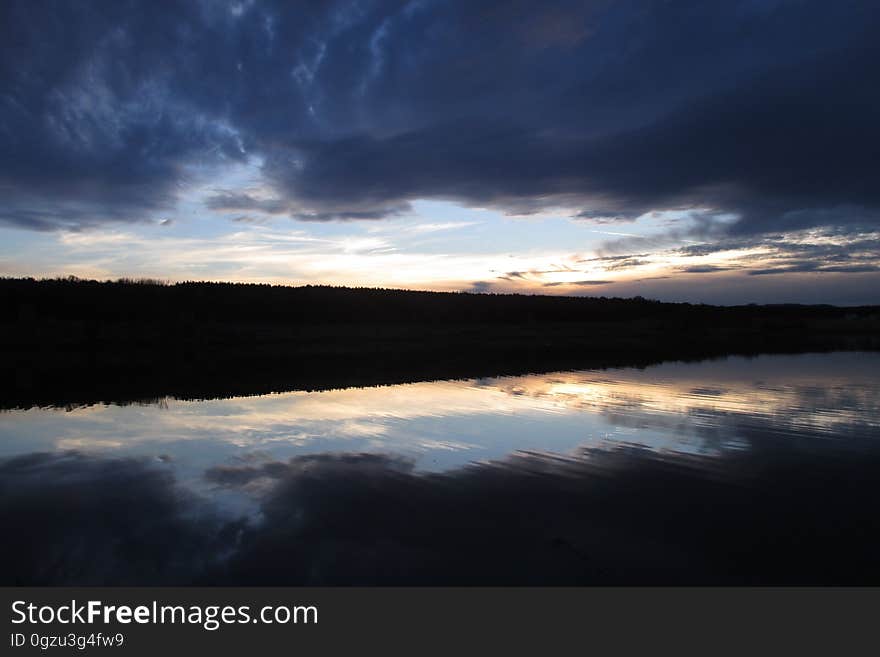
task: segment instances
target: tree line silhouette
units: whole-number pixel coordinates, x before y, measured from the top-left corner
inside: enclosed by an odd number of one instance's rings
[[[432,292],[363,288],[191,282],[168,284],[153,280],[93,281],[69,277],[54,279],[0,279],[0,350],[0,408],[91,403],[97,401],[125,402],[164,397],[205,398],[300,389],[314,389],[619,366],[643,366],[665,360],[690,360],[727,355],[880,348],[880,307],[773,305],[719,306],[614,298]]]
[[[710,322],[730,320],[786,320],[877,316],[877,306],[843,308],[826,305],[753,305],[723,307],[703,304],[671,303],[641,298],[584,297],[456,292],[411,291],[396,289],[323,286],[292,286],[240,283],[184,282],[171,284],[153,279],[88,280],[71,277],[48,279],[0,278],[0,301],[8,317],[115,322],[200,321],[246,323],[257,322],[303,324],[328,323],[360,324],[409,323],[505,323],[613,321],[651,319],[680,319]]]

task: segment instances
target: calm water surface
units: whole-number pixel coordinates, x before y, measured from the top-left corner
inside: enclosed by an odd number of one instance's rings
[[[42,537],[37,551],[14,538],[4,547],[5,583],[231,582],[236,583],[524,583],[764,581],[827,581],[827,569],[772,553],[785,563],[746,565],[728,550],[751,550],[765,541],[772,518],[755,518],[777,502],[791,533],[808,532],[816,549],[827,540],[866,541],[873,530],[861,516],[875,515],[874,442],[880,440],[880,353],[831,353],[663,364],[645,369],[585,371],[197,401],[167,399],[158,404],[8,411],[0,413],[0,515],[13,535]],[[833,570],[834,582],[874,576],[863,570]],[[842,500],[822,488],[841,484],[861,487]],[[725,536],[687,536],[692,527],[715,526]],[[840,539],[848,521],[864,535]],[[782,489],[803,490],[794,501],[778,498]],[[754,535],[742,545],[732,546],[732,533]]]

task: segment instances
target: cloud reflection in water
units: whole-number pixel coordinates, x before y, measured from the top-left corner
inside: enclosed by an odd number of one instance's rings
[[[568,373],[200,402],[169,402],[168,409],[97,407],[66,413],[43,410],[0,414],[6,455],[0,462],[0,517],[7,534],[0,550],[5,584],[622,584],[687,583],[880,584],[880,568],[872,552],[880,533],[878,466],[880,462],[880,410],[876,354],[829,354],[658,366],[650,369]],[[377,429],[362,434],[345,432],[360,425]]]

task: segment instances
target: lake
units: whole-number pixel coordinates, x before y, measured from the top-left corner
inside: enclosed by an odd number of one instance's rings
[[[0,411],[0,520],[5,528],[3,584],[429,584],[880,583],[873,547],[879,534],[880,352],[837,352],[666,363],[642,369],[607,369],[193,401],[167,399],[141,404]]]

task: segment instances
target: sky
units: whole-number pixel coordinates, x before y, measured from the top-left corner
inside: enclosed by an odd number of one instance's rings
[[[783,302],[855,304],[880,303],[880,13],[875,1],[751,1],[413,2],[166,1],[49,2],[6,0],[0,8],[0,275],[234,281],[652,298],[715,303]]]

